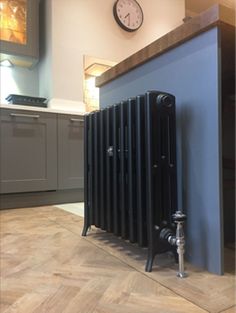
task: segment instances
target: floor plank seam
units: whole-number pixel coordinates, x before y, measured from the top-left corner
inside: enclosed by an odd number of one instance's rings
[[[169,290],[178,296],[184,299],[190,303],[191,303],[196,306],[204,310],[209,313],[211,313],[211,312],[202,307],[185,297],[173,290],[169,287],[165,285],[157,280],[154,279],[146,274],[142,271],[133,266],[128,263],[127,263],[120,258],[114,255],[108,251],[97,245],[89,240],[90,239],[85,238],[86,241],[91,243],[93,245],[102,250],[108,254],[114,257],[124,264],[131,268],[142,275],[146,277],[154,282],[159,284],[163,287]]]
[[[233,305],[229,307],[218,312],[216,313],[223,313],[231,309],[235,308],[235,313],[236,311],[236,305]]]
[[[200,306],[193,301],[192,301],[173,290],[170,287],[166,286],[162,283],[157,280],[154,279],[146,274],[135,267],[125,262],[125,261],[101,247],[93,242],[89,241],[91,240],[83,236],[84,240],[85,240],[92,245],[98,248],[107,254],[117,259],[123,264],[124,264],[139,273],[156,283],[160,284],[163,287],[169,290],[178,296],[184,299],[190,303],[191,303],[199,308],[204,310],[209,313],[211,313],[212,312],[208,310],[201,306]],[[81,237],[81,235],[79,235],[71,230],[71,229],[66,228],[65,226],[55,221],[52,221],[56,224],[59,225],[68,231],[72,233],[78,237]],[[221,313],[219,312],[214,312],[217,313]]]

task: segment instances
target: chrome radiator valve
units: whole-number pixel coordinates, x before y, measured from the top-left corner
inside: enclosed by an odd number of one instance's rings
[[[184,270],[184,254],[185,250],[184,249],[185,243],[185,239],[183,226],[185,221],[186,221],[186,215],[181,212],[182,211],[178,211],[171,217],[173,217],[173,221],[177,224],[175,240],[175,243],[177,247],[177,250],[179,262],[179,270],[177,274],[178,277],[183,278],[187,277],[187,275],[185,271]],[[169,243],[171,239],[168,238]]]
[[[172,246],[176,246],[177,250],[178,258],[179,270],[177,273],[177,277],[183,278],[187,277],[187,275],[184,271],[184,253],[185,239],[183,226],[187,216],[180,211],[177,211],[172,217],[174,222],[177,224],[176,230],[176,234],[175,235],[173,229],[166,227],[161,230],[160,235],[160,239],[166,241]]]

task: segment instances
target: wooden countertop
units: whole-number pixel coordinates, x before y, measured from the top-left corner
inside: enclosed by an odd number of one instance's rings
[[[100,87],[122,75],[140,65],[152,59],[196,36],[201,33],[206,31],[213,27],[217,26],[221,26],[223,24],[227,24],[235,26],[235,11],[224,6],[217,4],[193,18],[178,27],[155,41],[132,55],[107,71],[100,76],[96,78],[96,86]]]

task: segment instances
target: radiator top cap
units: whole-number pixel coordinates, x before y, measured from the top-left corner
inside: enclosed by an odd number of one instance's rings
[[[161,104],[166,106],[167,107],[171,107],[173,103],[173,102],[172,98],[168,95],[164,94],[161,94],[157,96],[157,104]]]

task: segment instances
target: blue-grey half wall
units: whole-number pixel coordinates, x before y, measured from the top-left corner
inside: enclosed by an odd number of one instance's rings
[[[144,93],[148,90],[158,90],[172,93],[176,98],[177,128],[178,191],[179,203],[179,209],[183,209],[187,214],[186,233],[187,237],[186,256],[191,263],[204,268],[211,272],[223,274],[223,238],[221,168],[221,125],[220,70],[218,36],[218,29],[214,28],[161,55],[108,83],[100,88],[100,107],[106,107],[129,97]]]

